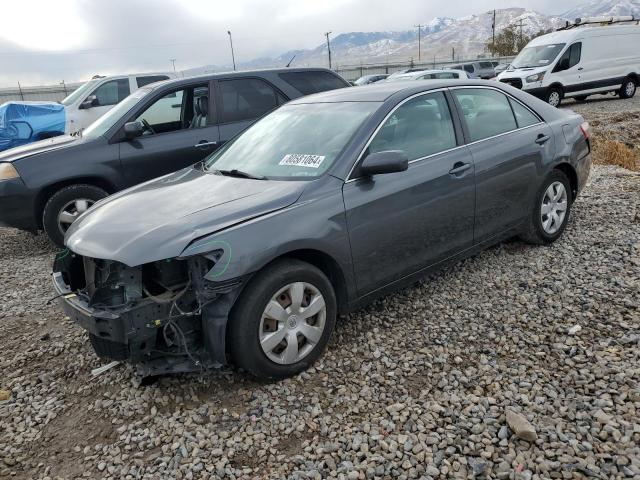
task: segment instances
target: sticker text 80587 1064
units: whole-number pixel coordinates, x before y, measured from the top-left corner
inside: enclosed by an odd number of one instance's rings
[[[279,165],[290,166],[297,166],[313,168],[319,168],[326,156],[313,155],[309,154],[286,154],[279,163]]]

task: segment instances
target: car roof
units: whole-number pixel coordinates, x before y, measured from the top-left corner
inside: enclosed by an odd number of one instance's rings
[[[224,79],[240,77],[255,76],[259,77],[268,74],[275,74],[297,72],[316,72],[323,71],[339,77],[336,73],[326,68],[319,67],[315,68],[311,67],[290,68],[284,67],[283,68],[259,69],[252,70],[234,71],[220,72],[197,75],[176,79],[172,79],[156,82],[150,85],[151,88],[160,88],[167,85],[178,86],[185,84],[190,84],[194,81],[209,81],[217,79]]]
[[[395,94],[402,93],[407,96],[424,91],[450,87],[473,86],[480,86],[497,88],[510,92],[510,87],[495,81],[484,80],[451,79],[435,80],[419,80],[412,82],[379,82],[374,84],[355,87],[349,87],[313,94],[293,100],[288,104],[323,103],[354,102],[383,102]]]

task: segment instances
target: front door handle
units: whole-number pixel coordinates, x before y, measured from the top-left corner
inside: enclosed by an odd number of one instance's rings
[[[576,70],[580,71],[583,70],[583,67],[580,67]]]
[[[208,141],[204,140],[193,146],[196,148],[203,149],[207,149],[208,147],[217,146],[218,144],[218,142],[214,141]]]
[[[454,175],[459,175],[467,170],[471,168],[471,163],[456,162],[453,167],[449,172],[449,174]]]
[[[536,144],[542,145],[547,142],[550,138],[550,136],[542,134],[539,134],[535,141]]]

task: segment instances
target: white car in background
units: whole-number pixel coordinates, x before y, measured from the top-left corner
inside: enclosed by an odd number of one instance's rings
[[[85,128],[103,115],[137,89],[156,82],[170,79],[176,77],[175,73],[146,73],[138,74],[107,76],[96,76],[81,86],[60,102],[65,108],[65,133],[69,135]]]
[[[472,79],[477,77],[463,70],[425,70],[408,73],[387,78],[385,81],[398,81],[419,80],[442,79]]]

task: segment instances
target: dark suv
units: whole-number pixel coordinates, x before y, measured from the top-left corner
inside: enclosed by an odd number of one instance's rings
[[[263,115],[292,99],[308,94],[350,86],[348,82],[329,69],[287,69],[225,73],[165,81],[139,89],[78,135],[57,137],[9,150],[0,154],[0,224],[31,231],[44,229],[53,242],[62,246],[65,232],[75,219],[97,201],[119,190],[175,171],[199,161],[242,131]]]

